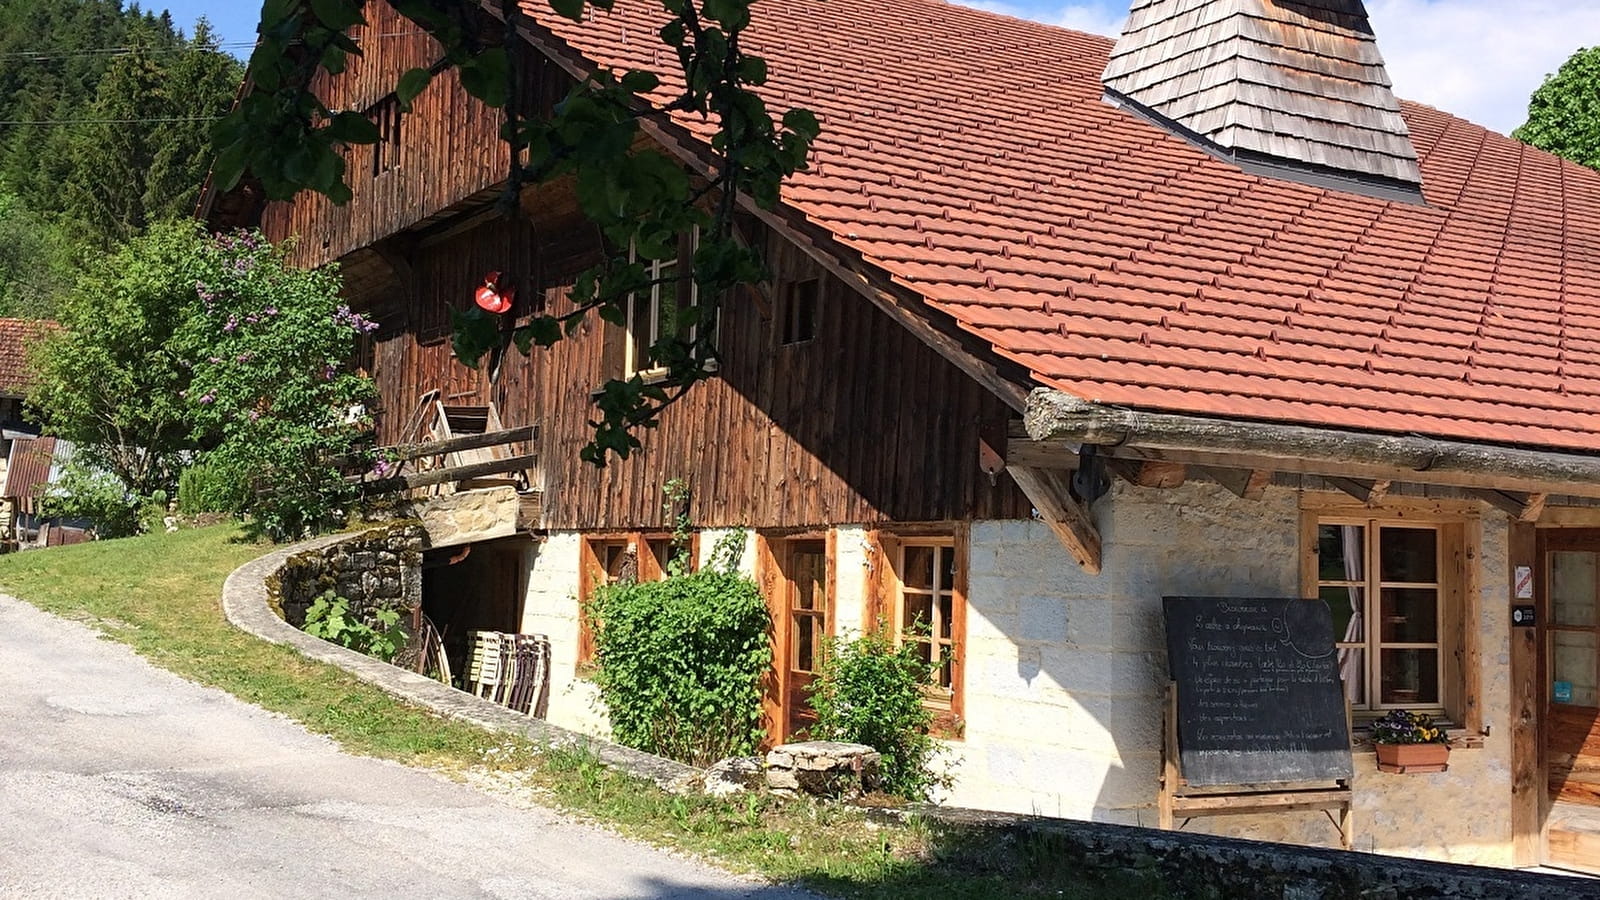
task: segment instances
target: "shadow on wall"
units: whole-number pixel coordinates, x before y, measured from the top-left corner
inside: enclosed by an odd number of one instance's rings
[[[1244,501],[1215,485],[1194,483],[1160,491],[1135,489],[1119,482],[1093,509],[1106,546],[1103,574],[1091,577],[1078,568],[1044,524],[1036,522],[981,522],[973,530],[968,596],[967,739],[956,751],[965,758],[953,803],[1044,815],[1146,826],[1155,824],[1167,671],[1161,598],[1169,594],[1224,596],[1292,596],[1298,592],[1298,513],[1292,492],[1270,492],[1262,500]]]

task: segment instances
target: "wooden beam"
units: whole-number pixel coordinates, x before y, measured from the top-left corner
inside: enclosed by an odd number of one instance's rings
[[[1052,529],[1064,546],[1087,574],[1100,575],[1102,564],[1102,544],[1100,536],[1086,508],[1071,496],[1068,476],[1059,470],[1014,466],[1007,469],[1042,518]]]
[[[1391,486],[1391,482],[1387,480],[1370,480],[1353,479],[1336,476],[1323,476],[1323,480],[1332,486],[1348,494],[1364,504],[1374,507],[1380,505]]]
[[[1005,461],[1008,466],[1014,465],[1036,468],[1047,468],[1076,469],[1079,463],[1078,446],[1061,441],[1033,441],[1021,419],[1011,419],[1007,424],[1007,439],[1005,443]]]
[[[1108,469],[1130,484],[1137,486],[1151,488],[1170,488],[1182,485],[1186,481],[1188,468],[1185,464],[1159,461],[1139,461],[1109,457],[1103,457]]]
[[[525,455],[435,470],[361,483],[365,494],[393,493],[411,489],[473,479],[490,475],[511,473],[536,467],[538,459],[536,455]]]
[[[468,434],[437,441],[427,441],[384,448],[379,452],[389,459],[395,461],[406,461],[431,456],[533,440],[537,438],[539,430],[537,424],[475,434]]]
[[[1553,450],[1545,451],[1412,436],[1348,431],[1256,421],[1239,421],[1127,410],[1090,403],[1051,389],[1034,390],[1024,420],[1031,439],[1115,447],[1115,455],[1230,468],[1272,467],[1275,471],[1320,475],[1600,497],[1600,457]]]
[[[1543,513],[1548,497],[1547,493],[1539,492],[1524,494],[1488,489],[1474,489],[1467,491],[1470,495],[1484,501],[1505,512],[1514,520],[1524,522],[1536,522]]]
[[[1197,467],[1198,474],[1204,475],[1242,499],[1251,500],[1259,500],[1264,496],[1266,487],[1272,482],[1272,471],[1264,469],[1252,469],[1248,470],[1207,467]]]

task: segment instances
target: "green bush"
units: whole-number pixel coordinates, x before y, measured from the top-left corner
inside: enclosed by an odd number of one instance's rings
[[[595,624],[597,683],[609,713],[614,739],[625,745],[703,767],[728,756],[754,754],[762,738],[762,684],[771,664],[770,615],[756,583],[736,572],[734,563],[744,535],[735,533],[718,545],[711,564],[696,573],[674,574],[663,581],[609,585],[598,590],[589,610]]]
[[[370,623],[350,614],[348,599],[328,591],[318,596],[307,610],[304,632],[389,663],[410,638],[397,611],[379,608],[373,615],[374,623]]]
[[[948,785],[948,776],[936,772],[932,766],[939,747],[930,733],[932,715],[923,702],[923,687],[933,684],[938,665],[923,658],[916,643],[908,641],[896,647],[880,630],[849,641],[828,640],[821,670],[811,689],[810,703],[818,718],[811,730],[812,739],[844,741],[869,745],[880,752],[885,791],[913,800],[926,800],[934,789]]]
[[[61,476],[41,498],[40,511],[43,517],[90,521],[99,538],[115,538],[135,535],[141,532],[141,512],[146,503],[141,497],[127,489],[116,476],[90,468],[75,461],[66,466]]]
[[[180,476],[177,496],[179,511],[189,515],[228,512],[236,508],[240,503],[235,486],[227,474],[200,462],[184,469]]]

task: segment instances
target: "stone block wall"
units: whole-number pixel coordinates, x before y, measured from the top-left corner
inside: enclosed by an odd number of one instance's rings
[[[963,738],[944,743],[956,783],[944,800],[956,806],[1154,827],[1167,677],[1161,599],[1165,595],[1298,596],[1300,492],[1275,486],[1260,500],[1244,500],[1213,484],[1193,483],[1161,491],[1118,484],[1094,509],[1105,544],[1103,575],[1089,576],[1073,563],[1046,525],[1031,521],[981,521],[971,524]],[[1480,566],[1480,695],[1488,733],[1481,748],[1458,748],[1447,773],[1403,776],[1378,773],[1370,750],[1355,754],[1355,832],[1357,849],[1407,856],[1496,865],[1511,863],[1509,638],[1505,610],[1507,525],[1503,516],[1489,511],[1482,520]],[[550,634],[555,652],[550,720],[557,724],[604,736],[606,720],[591,683],[575,675],[579,534],[551,534],[534,559],[523,630]],[[1337,846],[1338,832],[1320,812],[1195,819],[1187,830],[1319,846]],[[841,637],[860,629],[871,560],[864,527],[835,528],[836,624]],[[704,557],[722,532],[706,531],[699,538]],[[742,565],[749,572],[755,558],[752,535]]]
[[[303,627],[307,608],[324,592],[331,591],[350,600],[350,610],[372,624],[374,612],[390,608],[408,619],[421,602],[421,565],[425,531],[416,524],[398,524],[368,531],[358,537],[291,557],[269,585],[279,611],[292,626]]]

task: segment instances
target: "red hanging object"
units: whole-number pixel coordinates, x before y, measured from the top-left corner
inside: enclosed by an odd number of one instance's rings
[[[516,289],[514,284],[503,283],[501,273],[497,271],[487,273],[483,282],[475,291],[475,301],[478,306],[491,313],[502,314],[510,310],[515,299]]]

